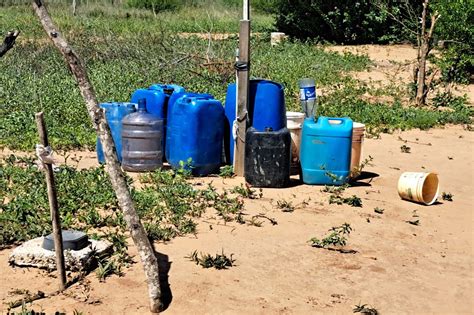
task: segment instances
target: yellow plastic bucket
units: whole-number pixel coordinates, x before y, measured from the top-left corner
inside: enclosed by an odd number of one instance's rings
[[[425,204],[426,205],[431,205],[437,200],[439,191],[439,182],[437,174],[433,173],[415,172],[405,172],[401,174],[398,183],[398,190],[399,196],[403,199]]]

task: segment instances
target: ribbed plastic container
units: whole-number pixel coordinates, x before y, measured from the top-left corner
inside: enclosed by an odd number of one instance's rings
[[[398,183],[398,191],[400,198],[420,203],[427,205],[431,205],[436,202],[439,192],[439,182],[437,174],[433,173],[419,172],[404,172],[400,177]]]
[[[305,118],[305,114],[298,112],[286,112],[287,122],[287,127],[290,132],[291,136],[291,175],[298,174],[300,169],[299,154],[300,149],[301,137],[302,126],[304,122]]]
[[[332,118],[323,116],[318,118],[317,122],[310,118],[306,119],[303,125],[300,153],[300,157],[302,172],[302,181],[307,184],[332,185],[340,185],[346,182],[350,173],[351,149],[353,123],[350,118]]]
[[[163,144],[163,152],[165,151],[166,143],[166,134],[168,111],[168,107],[173,104],[176,99],[183,95],[185,90],[182,86],[170,84],[169,85],[161,84],[152,84],[149,88],[145,89],[138,89],[133,93],[131,98],[131,102],[138,103],[138,100],[142,99],[146,99],[146,108],[147,112],[155,115],[163,120],[163,136],[162,140]]]
[[[115,102],[111,103],[102,103],[98,105],[105,110],[106,120],[109,126],[116,149],[118,160],[120,163],[122,160],[122,156],[121,152],[122,148],[122,121],[125,116],[135,111],[137,105],[133,103],[126,103]],[[96,146],[96,150],[97,156],[99,163],[104,164],[105,162],[105,158],[102,146],[100,141],[97,137]]]
[[[290,132],[286,127],[276,131],[269,130],[265,131],[259,131],[252,127],[247,130],[246,137],[244,171],[244,175],[247,182],[253,186],[258,187],[269,187],[278,188],[285,187],[289,184],[291,152],[291,137]]]
[[[222,162],[222,145],[224,132],[225,114],[221,103],[208,95],[203,95],[199,96],[185,96],[178,99],[173,105],[170,113],[172,116],[169,127],[170,132],[168,161],[173,168],[179,168],[182,160],[185,164],[185,166],[190,168],[195,176],[202,176],[217,172]],[[189,159],[191,159],[191,165],[186,165]]]
[[[353,122],[352,146],[351,151],[351,164],[350,168],[352,172],[358,169],[359,168],[362,155],[363,144],[364,140],[365,128],[365,124],[360,123],[356,122]]]
[[[122,154],[123,158],[122,167],[125,171],[138,172],[152,171],[162,166],[163,153],[162,150],[162,142],[163,120],[157,116],[146,112],[146,103],[144,99],[140,99],[138,104],[138,108],[137,112],[129,114],[123,119],[122,142]]]
[[[173,114],[172,116],[173,111],[173,107],[177,100],[183,97],[200,97],[210,99],[215,98],[209,94],[205,94],[190,92],[182,92],[178,92],[172,94],[168,103],[167,123],[166,128],[165,154],[166,159],[168,160],[170,155],[171,139],[171,133],[172,135],[171,129],[173,125]]]
[[[250,126],[254,127],[257,131],[265,131],[267,127],[276,130],[286,127],[286,123],[284,89],[282,85],[272,81],[259,79],[250,81],[249,94],[249,114]],[[226,134],[225,139],[226,157],[227,163],[232,163],[233,159],[234,145],[234,141],[232,133],[232,127],[236,117],[236,84],[233,83],[228,86],[225,104],[226,124]]]

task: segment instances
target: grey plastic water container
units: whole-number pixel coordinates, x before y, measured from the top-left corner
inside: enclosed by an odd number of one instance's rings
[[[146,107],[145,99],[140,99],[138,103],[138,108],[137,112],[132,113],[126,116],[122,122],[123,127],[122,132],[122,168],[127,171],[136,172],[141,172],[152,171],[158,168],[162,167],[163,147],[162,146],[163,120],[156,116],[147,112]]]

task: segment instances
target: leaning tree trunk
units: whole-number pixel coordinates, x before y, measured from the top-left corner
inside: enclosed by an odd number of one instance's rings
[[[60,34],[58,29],[53,23],[44,5],[43,0],[32,0],[33,7],[41,22],[44,29],[54,44],[60,51],[77,81],[82,96],[85,101],[88,112],[94,128],[103,146],[106,163],[106,169],[108,173],[120,207],[123,212],[125,221],[140,255],[143,265],[148,284],[149,294],[150,308],[152,312],[159,312],[162,308],[161,293],[159,279],[159,271],[158,262],[153,248],[136,212],[126,180],[116,156],[115,148],[110,131],[105,119],[104,114],[98,105],[94,90],[88,78],[86,70],[82,62],[79,57]]]
[[[426,25],[427,13],[429,4],[429,0],[424,0],[421,21],[421,31],[418,35],[418,45],[417,64],[414,71],[414,79],[416,86],[416,96],[415,100],[417,106],[423,106],[426,104],[426,100],[429,89],[429,85],[426,81],[426,69],[427,71],[426,62],[429,54],[433,46],[432,42],[434,29],[437,21],[439,17],[439,13],[435,12],[431,15],[431,22],[430,27],[428,31],[426,29]]]

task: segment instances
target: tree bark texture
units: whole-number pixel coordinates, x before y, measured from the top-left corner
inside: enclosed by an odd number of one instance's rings
[[[61,223],[54,176],[53,168],[51,164],[43,162],[46,180],[48,197],[53,230],[53,234],[56,258],[56,268],[58,273],[59,285],[59,291],[62,291],[66,289],[66,281],[65,262],[63,248],[63,243],[61,227]],[[40,142],[44,147],[48,147],[49,145],[48,137],[43,112],[40,112],[35,115],[36,122],[39,134]]]
[[[439,17],[439,13],[435,12],[431,15],[431,20],[430,27],[428,31],[426,29],[427,15],[429,4],[429,0],[424,0],[421,21],[421,31],[418,36],[418,47],[417,64],[414,71],[414,78],[416,85],[417,89],[416,94],[416,106],[425,106],[429,87],[426,83],[426,70],[427,72],[426,62],[429,54],[432,48],[432,42],[434,29],[437,21]]]
[[[43,0],[32,0],[34,10],[39,18],[44,29],[54,44],[60,51],[77,81],[82,96],[85,101],[88,112],[94,128],[103,146],[106,163],[106,170],[108,173],[120,207],[122,211],[133,241],[138,250],[144,269],[148,285],[150,306],[151,312],[157,313],[162,309],[163,305],[161,297],[158,262],[153,248],[151,244],[136,212],[126,180],[116,156],[115,149],[110,130],[106,122],[104,113],[99,107],[96,99],[95,92],[88,78],[85,67],[79,57],[60,34],[58,29],[53,23],[45,6]]]
[[[0,58],[4,55],[12,48],[14,44],[16,39],[20,33],[20,31],[16,30],[15,31],[11,31],[7,33],[6,37],[5,37],[3,42],[0,46]]]

